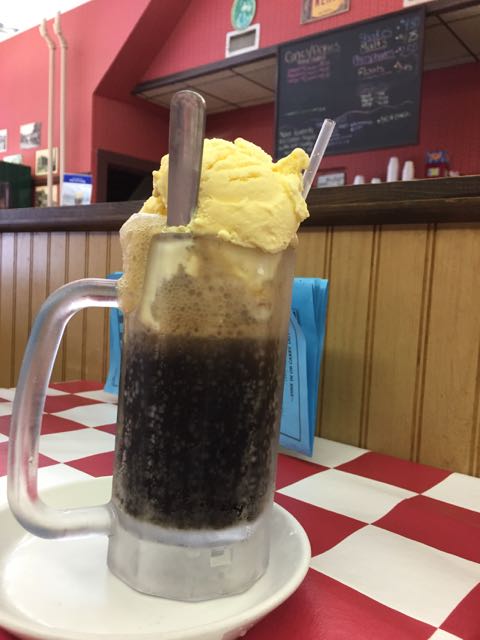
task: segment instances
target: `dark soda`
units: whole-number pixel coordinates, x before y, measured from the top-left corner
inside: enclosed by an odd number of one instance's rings
[[[124,347],[123,396],[120,400],[113,499],[119,508],[134,518],[162,526],[183,529],[218,529],[253,522],[261,513],[265,504],[271,497],[275,468],[277,438],[284,370],[283,350],[278,339],[166,336],[140,332],[130,337]]]

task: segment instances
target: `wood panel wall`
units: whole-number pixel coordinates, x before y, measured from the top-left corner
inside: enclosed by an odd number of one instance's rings
[[[345,227],[301,232],[297,264],[297,275],[325,277],[330,280],[330,295],[317,428],[317,433],[325,437],[420,462],[480,476],[479,415],[480,380],[480,226],[419,225],[410,227]]]
[[[330,295],[320,394],[317,433],[325,437],[421,462],[480,476],[480,224],[436,225],[313,228],[301,232],[296,274],[330,278]],[[102,277],[122,267],[117,232],[54,232],[50,233],[0,233],[0,386],[14,386],[33,318],[46,295],[66,282],[88,276]],[[54,365],[53,380],[84,378],[105,380],[108,366],[108,312],[91,309],[72,319]]]
[[[37,311],[48,294],[67,282],[86,277],[104,277],[110,273],[121,269],[121,258],[117,232],[54,232],[50,233],[0,233],[0,387],[15,386],[27,338]],[[55,362],[52,380],[90,379],[105,380],[108,368],[108,310],[93,309],[77,314],[69,323]]]

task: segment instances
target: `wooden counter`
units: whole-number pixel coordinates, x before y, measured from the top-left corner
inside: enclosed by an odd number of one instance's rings
[[[296,274],[330,278],[330,294],[317,432],[325,437],[436,466],[480,475],[480,177],[470,177],[314,190],[309,199],[311,218],[301,231]],[[103,276],[122,267],[117,230],[130,213],[138,209],[140,203],[130,202],[42,210],[34,209],[0,211],[0,386],[14,386],[32,320],[47,294],[65,282],[87,276]],[[76,317],[70,324],[54,369],[54,379],[94,378],[105,379],[107,369],[108,313],[93,309]]]
[[[311,190],[308,200],[310,217],[301,227],[360,225],[476,222],[480,222],[480,176],[466,176],[457,178],[420,180],[404,182],[359,185]],[[143,201],[100,203],[87,206],[80,206],[0,210],[0,233],[4,231],[117,231],[130,214],[142,207]]]

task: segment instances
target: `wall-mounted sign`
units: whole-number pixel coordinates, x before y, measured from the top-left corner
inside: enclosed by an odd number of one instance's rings
[[[350,0],[303,0],[301,22],[304,23],[329,17],[333,15],[348,11],[350,7]]]
[[[350,153],[418,143],[421,84],[423,68],[424,8],[418,7],[321,33],[280,45],[278,51],[278,82],[276,100],[276,156],[281,159],[298,146],[310,153],[324,119],[329,117],[337,122],[326,153],[330,155]]]
[[[235,30],[242,30],[247,28],[252,23],[256,10],[256,0],[234,0],[231,11],[231,21],[232,25]]]
[[[82,205],[91,203],[92,189],[92,176],[87,174],[64,174],[63,190],[61,200],[61,205]]]

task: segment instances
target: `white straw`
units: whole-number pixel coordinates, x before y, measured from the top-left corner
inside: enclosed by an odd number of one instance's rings
[[[325,119],[323,123],[320,131],[310,156],[310,161],[303,177],[303,197],[306,198],[310,190],[313,181],[318,170],[336,124],[332,119]]]

